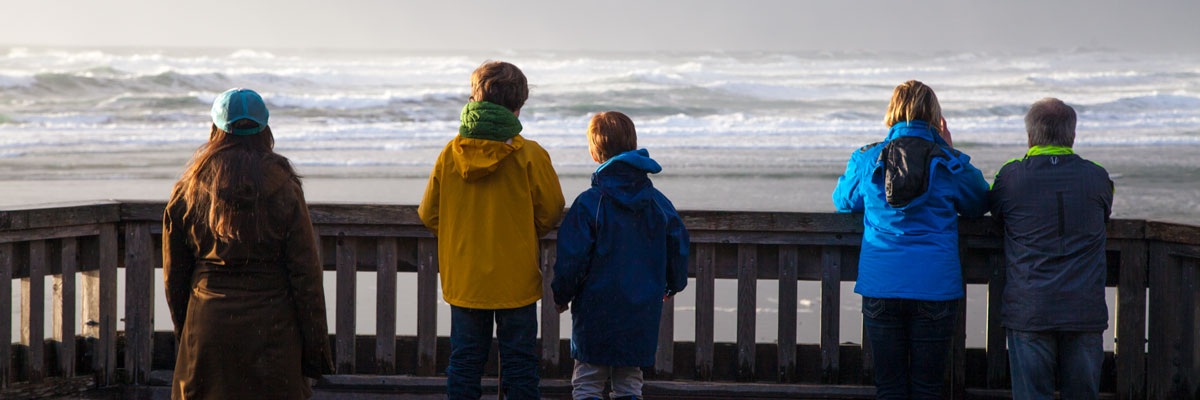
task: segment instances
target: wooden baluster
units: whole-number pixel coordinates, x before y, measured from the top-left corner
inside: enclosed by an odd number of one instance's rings
[[[669,380],[673,378],[674,357],[674,343],[673,339],[674,333],[674,298],[665,299],[662,306],[657,349],[655,363],[655,378],[662,380]]]
[[[417,332],[417,375],[426,376],[432,376],[436,374],[437,315],[438,261],[437,238],[423,238],[418,240],[418,279],[417,302],[418,309]]]
[[[100,227],[97,249],[98,253],[98,264],[94,270],[84,271],[82,292],[83,302],[83,324],[82,331],[85,337],[94,339],[91,366],[96,376],[97,386],[108,386],[115,383],[116,352],[116,301],[117,267],[119,259],[117,233],[117,227],[113,224],[105,224]]]
[[[1131,241],[1123,244],[1120,255],[1119,278],[1117,297],[1116,391],[1119,399],[1146,399],[1146,283],[1148,273],[1147,266],[1147,247],[1144,241]]]
[[[557,376],[560,366],[559,344],[561,335],[559,322],[561,317],[556,310],[551,286],[554,276],[554,265],[556,261],[556,241],[541,241],[541,263],[543,292],[541,308],[541,334],[542,338],[541,359],[542,377]]]
[[[714,297],[715,275],[715,246],[710,243],[698,243],[693,246],[696,250],[696,289],[696,326],[695,330],[696,380],[707,381],[712,380],[712,374],[714,358]]]
[[[964,399],[966,395],[965,386],[965,369],[966,363],[965,359],[966,349],[965,341],[966,331],[966,286],[964,281],[963,288],[964,297],[958,300],[954,334],[952,335],[948,370],[951,380],[949,388],[949,393],[952,399]],[[968,269],[968,250],[966,236],[959,236],[959,251],[961,269]]]
[[[339,234],[336,244],[336,311],[335,346],[336,358],[335,362],[337,374],[354,374],[356,367],[356,284],[357,262],[357,240],[352,237],[347,237],[343,234]]]
[[[1009,386],[1010,380],[1009,376],[1008,355],[1006,347],[1006,331],[1002,324],[1001,312],[1003,301],[1003,292],[1006,282],[1006,264],[1005,255],[1002,251],[991,254],[988,258],[990,272],[988,285],[987,302],[986,355],[986,365],[987,387],[995,389]]]
[[[397,257],[397,240],[393,237],[380,237],[377,241],[377,254],[376,268],[377,272],[376,341],[376,373],[383,375],[395,374],[396,324],[396,302],[397,292],[396,287],[398,258]]]
[[[755,380],[756,346],[756,300],[757,278],[757,245],[751,244],[738,244],[738,294],[737,317],[737,363],[738,379],[745,381],[751,381]]]
[[[65,377],[73,377],[75,373],[75,356],[76,352],[75,329],[75,290],[76,274],[78,267],[78,242],[75,237],[61,239],[61,259],[60,274],[55,276],[53,284],[54,292],[52,296],[53,302],[53,337],[57,343],[58,375]]]
[[[778,268],[779,295],[778,350],[778,381],[784,383],[796,381],[796,361],[797,349],[796,344],[798,248],[794,245],[784,245],[779,247]]]
[[[131,381],[135,384],[146,384],[151,370],[152,354],[154,287],[153,281],[154,273],[154,262],[150,259],[153,249],[149,224],[143,223],[131,223],[125,227],[125,327],[126,337],[125,368],[129,372]]]
[[[840,340],[839,336],[840,320],[840,289],[841,267],[841,251],[839,247],[825,245],[822,249],[821,289],[822,299],[821,328],[821,359],[822,383],[838,383],[838,378],[840,371]]]
[[[12,294],[11,283],[15,264],[14,243],[0,243],[0,389],[8,388],[12,384],[13,374],[11,366],[12,351],[11,346],[12,340],[11,336]]]
[[[29,382],[38,383],[45,377],[44,364],[44,276],[48,270],[48,258],[46,240],[36,240],[29,243],[29,251],[28,276],[21,279],[22,294],[21,299],[22,306],[21,333],[21,343],[26,346],[25,371]]]

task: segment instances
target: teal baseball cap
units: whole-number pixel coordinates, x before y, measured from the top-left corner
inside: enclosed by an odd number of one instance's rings
[[[213,123],[221,130],[231,134],[243,136],[256,134],[260,132],[267,126],[269,113],[261,96],[253,90],[240,88],[235,88],[222,93],[215,99],[211,111]],[[234,122],[243,119],[248,119],[258,123],[258,127],[242,129],[235,129],[231,126]]]

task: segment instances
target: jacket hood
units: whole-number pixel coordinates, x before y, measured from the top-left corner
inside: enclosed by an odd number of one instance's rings
[[[524,141],[521,136],[517,135],[503,141],[471,138],[460,136],[452,140],[450,147],[450,155],[459,174],[467,181],[473,181],[487,176],[494,172],[499,167],[499,163],[515,151],[523,147]]]
[[[593,175],[592,186],[597,189],[623,207],[636,210],[645,208],[653,204],[655,192],[647,173],[659,173],[662,169],[659,164],[649,157],[648,150],[640,149],[620,154],[601,164]]]
[[[489,102],[480,101],[467,103],[460,114],[460,127],[459,132],[460,136],[477,139],[482,139],[503,142],[517,135],[523,128],[519,120],[513,112],[502,106]]]
[[[942,146],[949,146],[941,137],[937,128],[930,126],[926,121],[909,121],[905,122],[899,122],[891,126],[887,139],[888,141],[903,137],[919,137],[933,142]]]

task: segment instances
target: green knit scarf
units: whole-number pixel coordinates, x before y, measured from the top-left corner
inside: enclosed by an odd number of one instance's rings
[[[467,103],[463,108],[460,119],[461,123],[458,133],[463,137],[496,141],[506,141],[517,135],[522,129],[522,125],[513,112],[502,106],[493,103],[481,101]]]

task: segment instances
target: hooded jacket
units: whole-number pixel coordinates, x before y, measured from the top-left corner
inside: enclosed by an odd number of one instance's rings
[[[1007,282],[1003,292],[1002,323],[1007,328],[1025,331],[1102,331],[1107,328],[1108,314],[1105,300],[1106,258],[1105,254],[1106,228],[1113,202],[1113,184],[1104,168],[1076,155],[1070,147],[1036,146],[1029,150],[1024,158],[1012,160],[999,170],[989,195],[992,214],[1004,222],[1004,242]]]
[[[547,152],[534,141],[526,140],[516,133],[521,127],[512,113],[501,107],[475,107],[476,102],[468,105],[463,114],[463,127],[458,136],[447,144],[436,161],[418,212],[422,221],[437,236],[439,267],[444,300],[454,306],[477,309],[508,309],[529,305],[541,298],[542,289],[539,262],[539,239],[553,229],[562,215],[564,202],[557,175]],[[506,120],[511,117],[507,123],[480,123],[486,121]]]
[[[268,164],[263,172],[265,186],[261,193],[249,193],[265,203],[261,208],[270,210],[265,226],[267,231],[256,239],[236,240],[217,236],[194,215],[208,206],[188,204],[177,189],[166,207],[163,222],[162,250],[166,297],[179,343],[171,391],[173,399],[297,399],[310,397],[313,391],[303,377],[317,378],[332,371],[321,267],[308,210],[300,184],[278,165]]]
[[[609,366],[650,366],[654,364],[663,297],[683,290],[687,283],[688,233],[671,202],[653,186],[646,174],[661,172],[661,167],[643,149],[620,154],[601,165],[592,176],[592,187],[577,197],[558,231],[557,255],[552,286],[556,303],[572,305],[572,327],[571,354],[574,359],[587,363]]]
[[[986,196],[988,185],[979,170],[970,164],[970,157],[949,147],[933,128],[921,120],[894,124],[885,141],[864,147],[854,152],[833,194],[833,201],[839,212],[864,212],[864,227],[855,292],[867,297],[944,301],[964,297],[958,246],[958,215],[977,217],[987,212]]]

